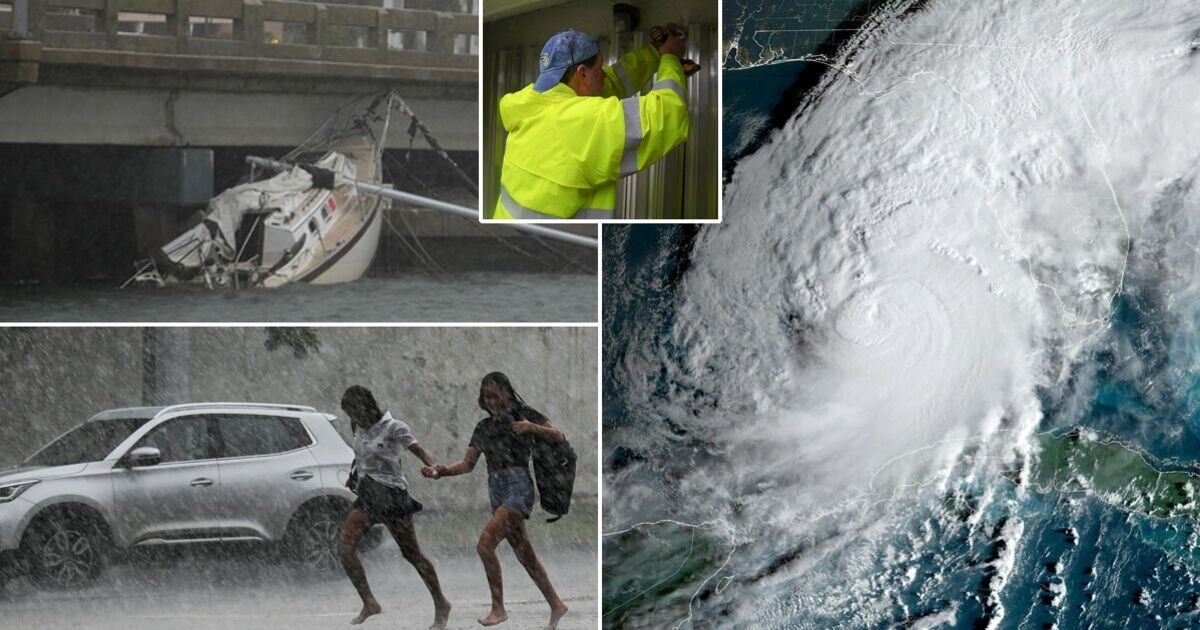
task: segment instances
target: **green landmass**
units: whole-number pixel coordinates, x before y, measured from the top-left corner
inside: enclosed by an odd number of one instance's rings
[[[728,574],[719,572],[729,557],[731,546],[715,529],[667,522],[633,529],[623,533],[604,537],[602,606],[605,628],[644,627],[672,628],[688,618],[692,596],[700,590],[721,589],[728,581]]]
[[[1200,476],[1190,471],[1161,471],[1141,451],[1110,436],[1083,429],[1074,429],[1064,433],[1045,433],[1038,436],[1038,452],[1028,477],[1030,482],[1047,490],[1089,493],[1118,508],[1157,518],[1188,517],[1195,519],[1200,517],[1200,505],[1196,503],[1197,491],[1200,487]]]

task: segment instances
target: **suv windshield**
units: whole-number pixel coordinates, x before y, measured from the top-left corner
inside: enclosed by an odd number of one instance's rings
[[[34,466],[57,466],[100,461],[135,430],[148,420],[145,418],[121,418],[91,421],[78,426],[41,449],[25,461],[23,465]]]

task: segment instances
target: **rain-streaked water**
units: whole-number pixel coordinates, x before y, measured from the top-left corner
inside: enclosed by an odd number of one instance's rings
[[[118,289],[116,285],[92,284],[57,287],[0,287],[0,322],[490,322],[595,322],[597,318],[597,276],[588,274],[456,273],[435,275],[416,274],[382,278],[365,278],[355,282],[328,286],[294,284],[275,289],[229,290],[211,291],[199,286]]]

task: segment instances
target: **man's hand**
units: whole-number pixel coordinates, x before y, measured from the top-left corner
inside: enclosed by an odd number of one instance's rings
[[[436,466],[423,466],[420,471],[423,476],[430,479],[437,479],[441,476]]]
[[[658,47],[660,54],[671,54],[682,59],[686,50],[686,46],[683,38],[685,33],[682,27],[673,23],[669,23],[661,28],[667,35],[666,40],[660,43]]]

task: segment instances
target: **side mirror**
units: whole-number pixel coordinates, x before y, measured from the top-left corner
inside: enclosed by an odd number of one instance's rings
[[[161,450],[155,447],[146,446],[132,449],[123,459],[123,464],[128,468],[156,466],[161,462]]]

